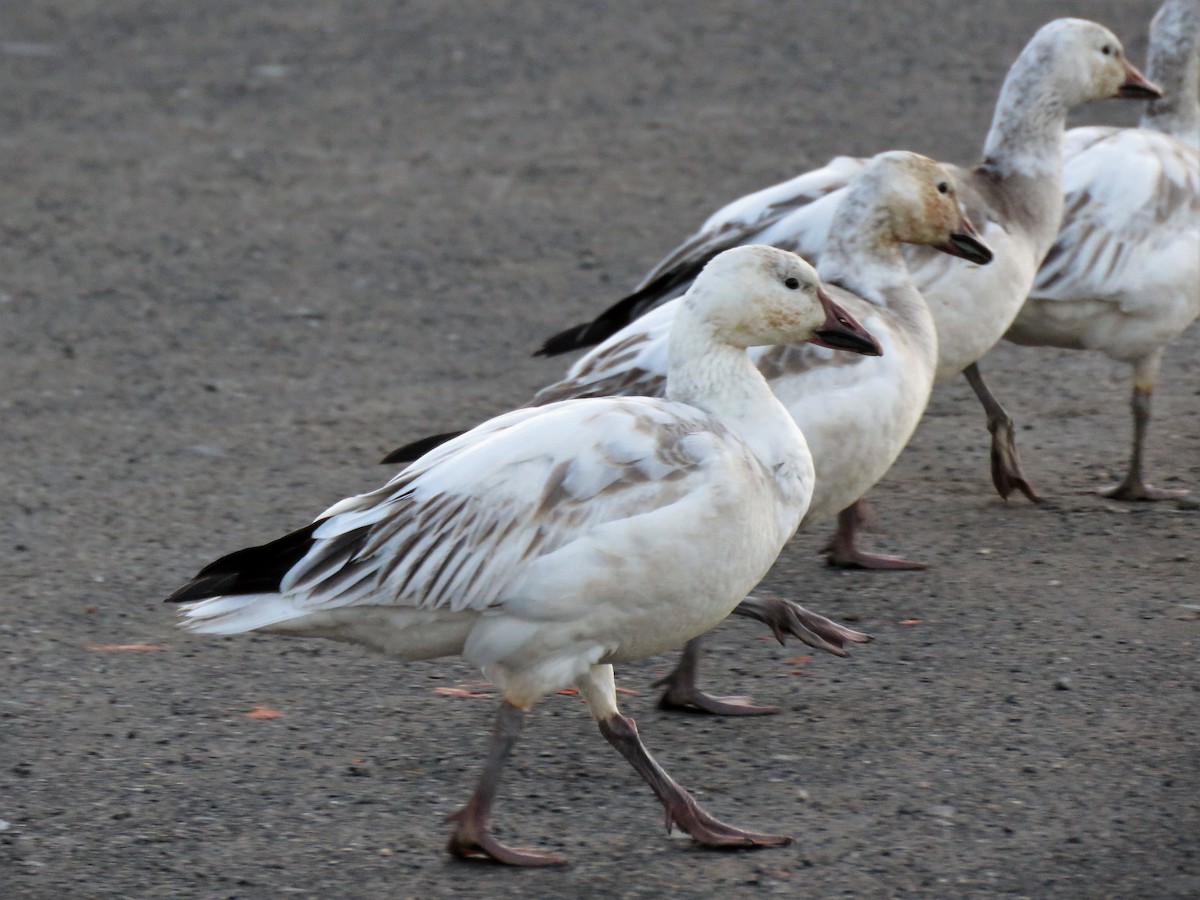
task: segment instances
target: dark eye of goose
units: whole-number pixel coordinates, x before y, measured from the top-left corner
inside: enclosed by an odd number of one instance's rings
[[[787,288],[792,290],[796,290],[800,287],[800,283],[798,279],[794,277],[789,277],[785,279],[784,283]]]
[[[1112,55],[1114,51],[1113,45],[1105,44],[1101,49],[1102,54],[1108,56]]]
[[[944,195],[949,193],[950,187],[948,183],[944,181],[937,184],[937,189],[939,193]]]

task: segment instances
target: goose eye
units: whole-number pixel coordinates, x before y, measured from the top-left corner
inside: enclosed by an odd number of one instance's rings
[[[937,188],[938,192],[944,195],[948,194],[950,190],[950,185],[944,181],[937,184]]]
[[[1114,49],[1112,45],[1106,44],[1101,48],[1102,54],[1108,56],[1113,55]]]
[[[788,277],[784,282],[785,286],[789,289],[796,290],[800,287],[800,283],[798,279],[794,277]]]

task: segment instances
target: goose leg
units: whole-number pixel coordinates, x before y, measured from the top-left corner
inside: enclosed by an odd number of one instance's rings
[[[907,560],[902,557],[859,550],[856,545],[856,534],[865,517],[865,500],[860,499],[838,514],[836,531],[822,549],[828,565],[832,567],[874,570],[920,570],[927,567],[922,563]]]
[[[457,823],[447,846],[449,853],[460,858],[487,858],[500,863],[516,866],[542,866],[567,864],[568,860],[559,856],[544,854],[532,850],[511,848],[494,839],[489,828],[489,819],[503,768],[525,721],[527,711],[504,701],[497,716],[488,755],[479,783],[466,805],[446,819]]]
[[[1129,468],[1124,480],[1117,485],[1099,490],[1103,496],[1126,501],[1154,501],[1176,499],[1187,495],[1187,491],[1160,489],[1147,484],[1143,479],[1143,448],[1150,417],[1152,392],[1152,387],[1142,387],[1135,384],[1131,403],[1134,421],[1134,436]]]
[[[704,846],[719,848],[747,848],[785,845],[792,842],[792,837],[745,831],[722,822],[708,814],[689,793],[677,784],[653,759],[641,741],[634,720],[617,713],[606,719],[598,720],[599,729],[606,739],[622,754],[649,785],[664,806],[668,834],[675,824]]]
[[[697,676],[702,640],[698,636],[687,643],[674,670],[654,684],[655,687],[666,686],[665,690],[658,702],[659,709],[707,713],[712,715],[735,716],[770,715],[780,712],[778,707],[753,705],[748,696],[714,696],[701,691],[697,685]]]
[[[634,720],[620,714],[616,704],[615,682],[611,665],[594,665],[575,682],[603,736],[609,741],[646,781],[664,806],[668,834],[675,824],[704,846],[719,848],[749,848],[784,845],[792,842],[789,836],[745,831],[722,822],[708,814],[690,794],[676,783],[653,759],[641,741]]]
[[[970,364],[963,373],[983,406],[987,417],[988,430],[992,434],[991,455],[992,480],[997,491],[1003,499],[1007,499],[1014,489],[1018,489],[1031,501],[1040,502],[1041,498],[1023,474],[1016,445],[1012,419],[993,395],[983,380],[977,364]]]

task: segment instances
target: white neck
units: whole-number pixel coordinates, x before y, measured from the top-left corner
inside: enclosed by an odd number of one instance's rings
[[[716,340],[710,324],[696,311],[697,298],[694,291],[685,296],[672,323],[668,349],[667,398],[707,411],[745,440],[761,463],[772,470],[799,457],[808,458],[807,443],[789,413],[776,398],[744,349]]]
[[[822,276],[871,301],[875,301],[880,292],[912,287],[911,277],[900,250],[888,212],[872,197],[852,189],[840,203],[831,222],[827,246],[821,261]],[[868,194],[873,192],[869,185],[864,185]]]
[[[1001,177],[1018,174],[1040,178],[1058,178],[1057,190],[1061,193],[1062,152],[1063,138],[1069,105],[1045,74],[1049,69],[1047,57],[1050,47],[1032,46],[1026,48],[1010,70],[1003,84],[984,147],[985,163]]]
[[[1142,127],[1172,135],[1200,147],[1200,34],[1200,5],[1193,0],[1183,2],[1167,3],[1153,22],[1146,75],[1163,89],[1164,96],[1147,104],[1141,122]]]

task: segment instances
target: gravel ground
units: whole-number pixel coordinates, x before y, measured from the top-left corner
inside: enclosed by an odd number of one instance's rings
[[[0,893],[7,897],[374,897],[679,896],[1192,897],[1200,895],[1200,678],[1200,512],[1193,504],[1121,505],[1088,492],[1123,471],[1129,435],[1127,370],[1100,357],[1002,346],[984,362],[993,387],[1018,419],[1026,467],[1048,502],[999,501],[986,476],[987,431],[964,383],[941,388],[911,446],[876,493],[876,546],[928,561],[928,572],[835,573],[815,556],[823,535],[806,531],[788,547],[766,584],[877,637],[846,661],[777,646],[749,623],[729,623],[712,636],[706,683],[784,707],[777,717],[732,722],[657,712],[651,683],[669,656],[622,668],[625,706],[664,765],[727,821],[795,834],[791,848],[718,854],[664,836],[657,801],[600,737],[576,698],[553,696],[535,712],[502,792],[497,825],[511,840],[562,849],[575,861],[566,870],[517,871],[448,860],[443,818],[465,798],[477,773],[496,697],[457,661],[407,665],[348,646],[260,637],[187,638],[159,600],[215,556],[303,524],[328,503],[387,477],[374,461],[398,442],[505,411],[562,372],[565,361],[529,358],[538,339],[608,304],[720,203],[842,154],[906,147],[960,163],[975,159],[1004,70],[1039,24],[1057,15],[1084,15],[1113,26],[1139,61],[1154,2],[928,0],[728,3],[230,2],[59,1],[2,4],[0,39],[0,590]],[[1172,348],[1156,403],[1149,459],[1158,482],[1200,487],[1200,328]],[[1135,122],[1136,104],[1097,104],[1078,121]]]

